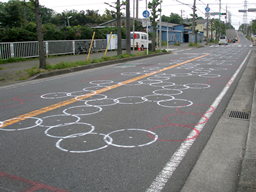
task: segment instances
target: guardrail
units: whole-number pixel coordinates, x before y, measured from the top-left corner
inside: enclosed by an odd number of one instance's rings
[[[83,40],[68,40],[48,41],[44,41],[44,45],[45,51],[46,56],[51,55],[56,55],[71,54],[75,55],[77,54],[88,53],[91,42],[90,38]],[[0,59],[5,59],[19,57],[24,58],[39,57],[39,54],[38,41],[31,41],[27,42],[14,42],[0,43]],[[93,41],[92,52],[105,51],[107,44],[106,39],[97,39]],[[126,49],[126,40],[122,38],[122,49]]]

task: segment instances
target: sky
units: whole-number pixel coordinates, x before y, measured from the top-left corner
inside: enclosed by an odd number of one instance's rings
[[[219,5],[221,1],[221,13],[226,12],[226,7],[231,14],[231,23],[236,29],[243,23],[244,13],[238,12],[239,9],[244,9],[244,0],[196,0],[197,14],[205,19],[205,9],[208,3],[209,4],[210,12],[219,12]],[[74,9],[79,11],[82,10],[99,10],[99,14],[103,14],[106,8],[111,10],[111,8],[103,2],[111,3],[117,0],[73,0],[69,1],[65,0],[39,0],[40,4],[52,9],[58,13],[60,13],[65,10],[70,10]],[[192,8],[194,0],[163,0],[162,7],[162,15],[168,16],[172,13],[175,13],[181,15],[181,11],[184,20],[192,14]],[[142,13],[146,8],[146,1],[148,2],[152,0],[139,0],[139,18],[143,18]],[[256,18],[256,12],[247,12],[247,23],[249,23]],[[247,8],[256,8],[256,0],[247,0]],[[130,13],[133,17],[133,3],[137,0],[130,0]],[[221,16],[221,20],[225,22],[225,16]],[[0,0],[0,2],[8,2],[8,0]],[[219,16],[211,16],[211,18],[219,18]],[[123,12],[125,13],[125,9]]]

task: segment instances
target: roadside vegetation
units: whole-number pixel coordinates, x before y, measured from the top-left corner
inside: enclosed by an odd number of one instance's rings
[[[51,65],[47,64],[46,69],[40,69],[37,67],[33,67],[29,69],[17,71],[17,72],[9,74],[5,74],[5,76],[0,78],[0,85],[17,81],[29,79],[31,77],[38,74],[47,72],[51,71],[64,69],[76,67],[93,64],[94,63],[99,63],[107,61],[111,61],[121,59],[135,57],[142,56],[147,54],[147,53],[146,49],[145,51],[134,54],[129,54],[125,53],[118,56],[117,55],[113,56],[109,56],[98,58],[89,59],[88,61],[84,61],[66,62],[62,61],[54,65]],[[149,54],[154,54],[159,53],[161,52],[158,50],[155,52],[148,51]],[[167,52],[166,50],[162,50],[162,52]]]
[[[192,47],[199,47],[200,45],[196,43],[191,43],[190,41],[189,46]]]

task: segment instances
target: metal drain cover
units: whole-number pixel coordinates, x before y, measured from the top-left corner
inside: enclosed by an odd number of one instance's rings
[[[229,113],[227,114],[229,118],[233,118],[240,119],[248,120],[250,116],[250,113],[248,112],[232,111],[229,111],[231,112],[227,112]]]

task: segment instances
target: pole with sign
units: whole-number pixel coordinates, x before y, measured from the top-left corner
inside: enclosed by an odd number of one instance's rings
[[[206,45],[208,45],[208,35],[209,37],[208,32],[208,19],[210,15],[209,10],[210,12],[210,8],[208,7],[208,3],[207,6],[205,9],[205,10],[207,14],[206,13],[207,21],[206,25],[207,29],[206,40]]]
[[[148,10],[144,10],[146,11],[143,11],[143,17],[147,19],[144,20],[146,21],[147,33],[147,56],[148,54],[148,29],[149,21],[148,23],[149,16],[150,14]]]

